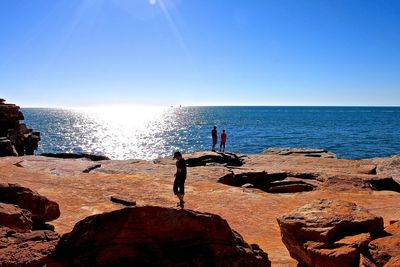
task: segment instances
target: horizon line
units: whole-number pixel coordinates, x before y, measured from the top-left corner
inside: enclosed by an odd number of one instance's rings
[[[91,109],[109,107],[123,108],[134,107],[155,107],[174,108],[197,107],[389,107],[398,108],[400,105],[287,105],[289,104],[283,105],[253,105],[249,104],[241,105],[186,105],[161,105],[141,104],[121,105],[115,104],[107,105],[85,106],[54,106],[21,106],[17,104],[21,108],[38,108],[61,109]]]

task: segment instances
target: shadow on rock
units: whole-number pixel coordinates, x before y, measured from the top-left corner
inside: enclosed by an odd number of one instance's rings
[[[57,261],[68,266],[124,266],[128,265],[137,266],[271,266],[267,254],[256,245],[248,245],[239,234],[233,231],[225,220],[216,215],[191,211],[149,206],[141,207],[126,208],[119,210],[89,217],[77,223],[72,232],[63,236],[56,250]]]

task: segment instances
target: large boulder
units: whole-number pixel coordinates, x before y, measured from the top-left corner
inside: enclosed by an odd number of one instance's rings
[[[32,219],[35,224],[40,224],[57,219],[60,215],[59,205],[55,202],[50,200],[43,196],[33,191],[18,184],[0,183],[0,202],[17,205],[21,208],[29,211],[32,215]]]
[[[4,226],[10,228],[11,228],[19,232],[23,232],[30,231],[32,227],[31,213],[29,211],[21,209],[18,206],[10,204],[0,203],[0,226]]]
[[[390,263],[393,266],[397,266],[393,264],[396,262],[400,263],[400,221],[385,228],[385,232],[389,235],[384,237],[373,240],[368,246],[369,252],[373,261],[379,266],[383,266]]]
[[[46,230],[44,231],[32,231],[21,233],[7,227],[0,226],[0,266],[5,267],[40,267],[45,266],[51,260],[51,256],[54,252],[60,236],[55,232]]]
[[[332,266],[358,266],[361,250],[365,249],[372,238],[383,231],[383,219],[370,213],[369,211],[352,203],[344,201],[323,199],[315,201],[279,218],[278,221],[281,232],[283,242],[289,251],[290,255],[300,263],[309,266],[322,266],[327,267]]]
[[[151,206],[127,208],[103,214],[91,216],[77,223],[72,232],[63,236],[57,248],[56,254],[57,260],[69,266],[194,266],[271,266],[267,256],[257,245],[248,245],[239,234],[233,231],[225,220],[216,215],[185,210],[181,210]]]

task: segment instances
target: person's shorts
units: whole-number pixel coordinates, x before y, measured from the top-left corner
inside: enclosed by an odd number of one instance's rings
[[[217,138],[213,138],[212,141],[213,145],[216,145],[217,143],[218,138],[217,140]]]
[[[175,195],[184,195],[184,189],[185,179],[182,179],[176,178],[173,185],[173,191]]]

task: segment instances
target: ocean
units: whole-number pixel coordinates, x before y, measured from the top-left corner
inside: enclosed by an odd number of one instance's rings
[[[259,106],[211,107],[124,107],[114,106],[97,108],[77,109],[21,108],[28,126],[41,133],[40,146],[36,154],[47,152],[85,152],[105,155],[113,159],[154,159],[158,157],[170,156],[178,149],[185,153],[211,149],[211,129],[216,124],[219,136],[223,128],[227,134],[226,152],[259,153],[270,147],[290,147],[323,148],[335,153],[339,158],[358,159],[377,157],[385,157],[400,153],[400,107],[263,107]]]

